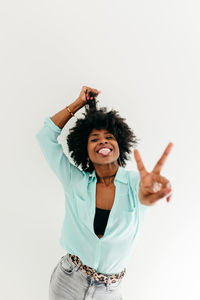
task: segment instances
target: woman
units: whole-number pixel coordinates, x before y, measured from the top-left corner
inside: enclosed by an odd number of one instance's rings
[[[137,144],[136,136],[115,110],[107,112],[106,108],[97,109],[96,98],[101,91],[84,86],[77,100],[50,118],[46,117],[43,128],[36,135],[42,151],[49,165],[60,181],[65,193],[65,214],[60,241],[61,245],[68,253],[60,258],[51,275],[49,287],[49,300],[102,299],[107,300],[122,299],[121,288],[121,283],[126,271],[126,266],[131,256],[143,217],[147,207],[152,205],[160,199],[166,196],[169,202],[171,189],[169,181],[160,175],[162,166],[172,147],[172,142],[168,145],[160,159],[151,173],[147,173],[137,149],[133,151],[139,172],[125,170],[126,162],[128,158],[127,154],[131,153],[131,147]],[[78,110],[85,106],[85,119],[77,119],[76,124],[70,131],[67,140],[68,148],[76,165],[72,164],[64,153],[61,144],[58,143],[57,138],[68,121]]]

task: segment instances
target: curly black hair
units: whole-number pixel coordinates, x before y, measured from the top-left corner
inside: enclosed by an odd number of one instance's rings
[[[88,154],[87,149],[88,139],[89,135],[93,129],[99,130],[103,129],[107,130],[114,135],[118,143],[120,155],[118,159],[118,164],[120,160],[122,168],[126,166],[126,161],[130,159],[130,156],[126,155],[131,153],[131,147],[134,146],[134,147],[138,144],[138,140],[135,135],[130,128],[125,122],[125,119],[119,116],[118,112],[116,110],[112,110],[108,112],[106,107],[104,107],[97,109],[97,101],[93,96],[93,100],[87,100],[85,107],[84,119],[77,119],[74,128],[69,129],[69,133],[66,139],[69,150],[69,152],[72,152],[71,156],[75,163],[77,167],[81,166],[82,170],[86,172],[93,173],[94,167],[91,161],[89,161],[89,166],[87,165],[88,161],[87,162]]]

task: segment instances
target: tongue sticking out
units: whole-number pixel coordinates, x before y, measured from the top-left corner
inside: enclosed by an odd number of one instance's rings
[[[99,153],[102,153],[100,154],[106,155],[110,153],[112,151],[110,149],[106,149],[104,148],[100,150]]]

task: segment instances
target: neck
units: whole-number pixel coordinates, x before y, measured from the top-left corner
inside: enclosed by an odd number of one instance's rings
[[[98,181],[98,183],[105,184],[106,186],[111,185],[114,183],[114,179],[119,167],[118,163],[116,166],[116,164],[114,165],[103,165],[100,169],[99,167],[95,168]]]
[[[116,175],[114,173],[114,175],[102,177],[98,177],[101,179],[103,179],[113,177]]]

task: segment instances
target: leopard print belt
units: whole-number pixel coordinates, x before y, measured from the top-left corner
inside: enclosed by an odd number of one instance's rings
[[[81,263],[80,265],[80,269],[84,272],[91,277],[93,277],[96,281],[105,282],[103,283],[108,283],[108,278],[110,283],[115,283],[119,280],[123,278],[126,272],[126,268],[124,268],[124,270],[119,273],[114,274],[110,275],[106,275],[101,273],[96,272],[94,269],[86,265]],[[75,255],[73,255],[69,253],[69,256],[75,265],[77,265],[80,261],[79,257]]]

